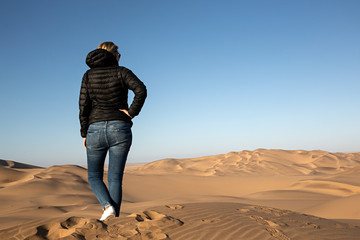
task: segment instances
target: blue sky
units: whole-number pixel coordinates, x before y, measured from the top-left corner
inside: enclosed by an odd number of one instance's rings
[[[78,98],[82,75],[88,68],[85,63],[85,55],[104,41],[113,41],[118,45],[121,55],[120,64],[129,68],[145,83],[148,89],[148,98],[140,115],[134,119],[133,133],[134,139],[128,163],[148,162],[164,158],[194,157],[261,148],[294,149],[320,149],[333,152],[360,152],[359,104],[360,72],[360,2],[356,0],[280,0],[214,1],[114,1],[37,1],[14,1],[3,2],[0,11],[1,28],[0,81],[0,158],[44,166],[59,164],[86,165],[86,157],[79,131],[78,108]]]

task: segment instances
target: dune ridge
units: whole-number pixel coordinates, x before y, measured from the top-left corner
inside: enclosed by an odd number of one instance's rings
[[[132,170],[132,173],[141,174],[157,174],[161,175],[168,174],[182,174],[202,176],[232,176],[255,175],[259,174],[266,175],[319,175],[340,173],[349,169],[360,166],[360,153],[334,153],[318,150],[309,151],[299,150],[294,150],[258,149],[254,151],[229,152],[231,153],[196,158],[184,159],[165,159],[149,163],[136,169]]]
[[[26,164],[14,161],[8,160],[6,160],[0,159],[0,166],[11,168],[24,169],[30,169],[43,168],[38,166],[27,164]]]

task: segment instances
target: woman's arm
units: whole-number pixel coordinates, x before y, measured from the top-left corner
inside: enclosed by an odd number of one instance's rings
[[[84,139],[86,137],[88,125],[89,117],[91,110],[92,106],[91,102],[87,89],[86,85],[87,79],[87,72],[86,72],[83,77],[80,91],[79,102],[79,116],[81,128],[81,135]]]
[[[123,79],[125,84],[128,88],[129,89],[133,91],[135,95],[133,101],[130,106],[126,114],[132,118],[138,115],[140,112],[147,96],[147,91],[146,87],[142,81],[130,70],[126,68],[125,74],[123,74]]]

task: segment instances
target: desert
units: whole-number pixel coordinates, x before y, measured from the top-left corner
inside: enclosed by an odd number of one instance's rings
[[[61,165],[44,168],[8,160],[0,160],[0,239],[173,239],[222,239],[264,240],[269,239],[360,239],[360,153],[334,153],[318,150],[308,151],[300,150],[258,149],[253,151],[243,151],[196,158],[180,159],[165,159],[141,165],[128,165],[125,172],[123,187],[124,194],[120,217],[107,220],[103,222],[98,220],[102,210],[88,184],[86,168],[74,165]]]

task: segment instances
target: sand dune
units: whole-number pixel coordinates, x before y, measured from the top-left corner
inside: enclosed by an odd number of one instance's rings
[[[29,169],[42,168],[34,165],[26,164],[14,161],[6,160],[4,160],[0,159],[0,166],[11,168],[24,169]]]
[[[360,194],[356,194],[358,195],[354,195],[346,197],[336,198],[332,200],[326,202],[312,207],[308,209],[304,209],[304,213],[305,212],[313,214],[320,216],[331,218],[344,219],[359,219],[360,211],[359,207],[358,206],[360,202]]]
[[[86,169],[76,166],[65,166],[55,166],[45,169],[18,169],[3,167],[0,166],[0,172],[4,174],[1,178],[0,201],[0,229],[16,224],[20,224],[32,220],[39,220],[53,216],[73,211],[74,209],[83,208],[92,204],[97,204],[96,198],[94,199],[86,178]],[[11,179],[12,173],[15,173],[16,178]],[[13,180],[11,183],[9,179]]]
[[[305,189],[310,192],[322,193],[331,195],[340,196],[351,196],[360,193],[360,186],[355,185],[336,182],[332,181],[320,180],[303,180],[293,185],[294,190],[295,189]]]
[[[172,159],[162,160],[138,167],[128,167],[124,177],[124,194],[121,217],[104,222],[97,221],[101,214],[101,208],[88,185],[86,169],[75,165],[65,165],[43,168],[11,161],[0,160],[0,239],[239,239],[359,239],[360,231],[360,175],[359,153],[330,153],[322,151],[293,151],[260,149],[252,152],[248,151],[191,159]]]
[[[10,168],[6,168],[0,167],[0,186],[2,187],[10,184],[16,182],[21,181],[21,180],[26,178],[28,175],[27,173],[23,172]]]
[[[306,175],[329,174],[339,173],[352,168],[360,166],[360,153],[331,153],[319,150],[313,151],[305,151],[299,150],[295,151],[285,150],[273,150],[259,149],[254,151],[232,152],[227,154],[204,157],[189,159],[164,159],[147,164],[133,171],[133,173],[142,174],[157,174],[161,175],[168,174],[182,174],[204,176],[226,176],[233,175],[237,176],[248,175]]]

